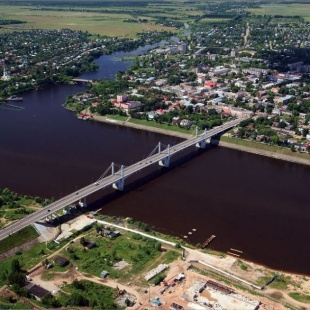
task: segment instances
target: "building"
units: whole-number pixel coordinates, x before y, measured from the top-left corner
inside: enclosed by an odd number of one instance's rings
[[[212,71],[209,72],[209,76],[212,77],[216,76],[223,75],[227,74],[229,71],[229,69],[224,67],[220,67],[216,68]]]
[[[70,262],[69,260],[63,257],[59,256],[58,256],[54,259],[54,263],[62,267],[63,267],[67,266]]]
[[[170,305],[169,310],[184,310],[184,307],[174,302]]]
[[[128,114],[130,110],[133,110],[138,108],[142,106],[142,103],[138,101],[128,101],[126,102],[118,102],[114,103],[114,107],[119,108],[123,110]]]
[[[198,73],[197,76],[197,83],[202,84],[205,82],[206,74],[200,73]]]
[[[85,238],[84,245],[84,246],[88,248],[88,249],[92,249],[92,248],[96,247],[96,243],[90,240],[86,239]]]
[[[49,291],[35,284],[31,284],[33,283],[30,284],[25,287],[28,289],[29,294],[33,296],[36,299],[40,301],[41,301],[42,298],[50,293]]]
[[[10,80],[11,78],[6,71],[5,66],[3,69],[3,74],[1,78],[1,80],[6,81]]]
[[[120,94],[122,95],[117,95],[117,98],[116,99],[118,103],[124,102],[128,101],[128,96],[125,94]]]
[[[119,236],[120,236],[120,232],[118,231],[112,231],[105,229],[102,230],[102,235],[109,238],[113,239]]]
[[[212,81],[205,81],[204,86],[209,89],[215,88],[217,85],[217,83]]]
[[[180,126],[183,127],[189,128],[191,127],[193,123],[192,121],[187,119],[183,119],[182,121],[181,119]]]

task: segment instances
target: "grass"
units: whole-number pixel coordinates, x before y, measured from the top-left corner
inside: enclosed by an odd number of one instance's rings
[[[225,253],[220,252],[213,250],[209,248],[206,248],[201,251],[207,253],[208,253],[208,254],[224,258],[227,256]]]
[[[287,294],[292,298],[300,302],[306,303],[310,303],[310,296],[308,295],[301,294],[296,292],[292,292],[292,293]]]
[[[48,272],[44,272],[41,276],[41,279],[45,281],[50,281],[54,280],[55,276],[55,274],[49,271]]]
[[[104,237],[97,237],[93,229],[86,237],[96,242],[97,247],[89,250],[83,248],[79,242],[72,244],[69,251],[63,251],[61,255],[65,256],[77,265],[81,271],[97,276],[100,276],[101,270],[107,270],[112,278],[116,278],[127,279],[141,272],[148,264],[148,263],[153,261],[162,253],[154,248],[156,242],[150,239],[137,237],[137,235],[129,233],[125,233],[115,239],[111,239]],[[122,259],[131,265],[122,270],[117,270],[112,268],[113,264]],[[76,259],[72,260],[73,253],[74,253]]]
[[[306,17],[310,18],[310,4],[303,4],[299,3],[298,5],[294,4],[272,3],[274,4],[265,4],[260,6],[260,8],[255,8],[247,9],[251,12],[258,15],[274,15],[293,16],[297,16]]]
[[[162,264],[169,264],[178,259],[179,257],[180,259],[180,253],[179,253],[175,251],[171,251],[169,250],[164,256],[162,260],[161,261]]]
[[[288,148],[269,145],[263,143],[252,141],[244,140],[236,138],[224,136],[221,136],[221,141],[230,143],[242,146],[249,147],[262,150],[271,152],[283,155],[300,158],[310,160],[310,155],[306,153],[294,152],[293,152]]]
[[[287,289],[289,285],[294,285],[294,281],[293,283],[290,276],[285,276],[282,274],[281,274],[271,283],[268,286],[268,287],[280,290],[285,290]],[[258,282],[259,282],[260,285],[264,285],[275,275],[273,274],[272,273],[271,277],[260,277]]]
[[[217,22],[220,23],[227,22],[231,19],[227,18],[204,18],[200,20],[200,22],[205,23],[213,23]]]
[[[106,115],[107,118],[120,121],[126,121],[127,117],[128,118],[127,116],[113,115]]]
[[[121,309],[121,307],[117,306],[114,300],[117,295],[116,289],[112,288],[86,280],[75,282],[75,285],[71,284],[66,285],[63,289],[67,294],[62,293],[58,296],[58,300],[63,304],[70,304],[70,295],[74,293],[82,296],[89,301],[92,308],[94,307],[97,309]]]
[[[33,308],[28,305],[23,303],[17,302],[14,303],[8,302],[5,301],[4,298],[1,298],[0,301],[0,309],[3,310],[7,309],[12,310],[18,309],[25,310],[31,309]]]
[[[244,262],[239,259],[237,260],[238,264],[243,271],[247,271],[248,269],[248,265],[244,263]]]
[[[137,33],[152,30],[167,30],[171,31],[173,29],[157,25],[151,22],[145,24],[143,23],[126,23],[123,20],[132,18],[131,14],[121,13],[101,13],[76,11],[32,10],[34,7],[29,6],[25,7],[21,6],[1,6],[0,19],[14,19],[23,21],[27,24],[9,25],[4,28],[0,28],[1,32],[16,30],[47,29],[66,29],[87,31],[90,33],[110,36],[131,37],[135,37]],[[74,9],[78,9],[77,5]],[[101,9],[105,9],[103,6]]]
[[[39,236],[35,229],[31,226],[29,226],[16,233],[13,234],[5,239],[1,240],[0,243],[0,254],[4,253],[11,249],[15,247],[23,244],[38,237]]]
[[[142,120],[134,119],[131,118],[129,122],[140,125],[157,128],[165,130],[174,131],[189,134],[193,134],[193,130],[189,130],[168,124],[162,124],[151,121]]]
[[[43,243],[36,246],[35,246],[29,250],[24,252],[20,255],[16,255],[11,257],[10,258],[0,262],[0,286],[4,284],[4,282],[2,276],[3,273],[11,268],[11,263],[14,259],[18,259],[21,265],[24,270],[28,270],[30,269],[40,262],[44,260],[44,256],[41,253],[42,249],[46,250],[46,246],[45,243]]]

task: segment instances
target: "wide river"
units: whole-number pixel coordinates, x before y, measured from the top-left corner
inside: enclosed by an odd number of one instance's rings
[[[225,252],[233,248],[243,251],[241,257],[277,269],[310,275],[310,247],[308,243],[310,239],[310,205],[309,201],[310,167],[258,156],[220,147],[214,147],[206,151],[192,149],[182,154],[170,169],[165,169],[155,165],[153,168],[128,180],[126,192],[103,191],[87,198],[92,208],[101,208],[104,214],[129,217],[146,222],[151,226],[164,232],[181,237],[185,235],[194,228],[198,230],[190,236],[189,241],[193,243],[202,243],[213,234],[217,236],[209,247]],[[83,86],[72,85],[55,87],[25,94],[23,103],[4,104],[0,108],[0,188],[6,187],[24,194],[58,198],[94,181],[105,171],[112,161],[118,164],[128,165],[148,155],[159,141],[176,145],[181,139],[106,124],[78,120],[73,113],[61,107],[67,96],[85,90]],[[100,66],[100,71],[81,75],[88,78],[112,78],[118,70],[125,71],[131,63],[117,61],[123,56],[146,52],[144,48],[134,52],[103,56],[97,61]]]

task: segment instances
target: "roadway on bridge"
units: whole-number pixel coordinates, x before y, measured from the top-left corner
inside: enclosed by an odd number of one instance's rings
[[[97,191],[113,185],[122,179],[120,171],[119,171],[113,175],[109,175],[101,179],[94,183],[88,185],[64,197],[16,222],[0,230],[0,240],[1,240],[18,231],[52,214],[57,211],[86,197]],[[216,128],[214,128],[202,134],[195,136],[169,148],[166,149],[136,163],[124,168],[123,173],[124,179],[137,172],[164,159],[168,156],[172,156],[177,153],[204,140],[206,140],[218,134],[239,124],[245,118],[239,118]]]

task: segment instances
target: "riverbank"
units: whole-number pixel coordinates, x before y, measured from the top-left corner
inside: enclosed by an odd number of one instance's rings
[[[296,309],[300,307],[307,307],[307,303],[300,302],[296,299],[291,298],[290,294],[297,291],[304,296],[308,295],[310,291],[310,287],[308,284],[309,277],[305,276],[279,272],[258,264],[253,263],[242,258],[242,253],[236,256],[228,255],[224,253],[220,256],[215,256],[198,249],[189,248],[186,244],[183,247],[185,256],[184,260],[175,260],[171,263],[169,274],[165,277],[169,279],[182,272],[186,277],[188,282],[192,283],[199,278],[204,277],[218,281],[236,289],[241,294],[245,294],[251,298],[259,299],[263,304],[267,305],[276,302],[279,310],[281,305],[290,306],[291,309]],[[81,231],[83,227],[87,226],[92,222],[96,222],[102,224],[106,227],[113,227],[121,232],[121,235],[126,235],[128,232],[143,236],[144,238],[153,239],[162,243],[166,250],[173,249],[176,243],[170,241],[170,236],[155,233],[158,237],[151,234],[142,232],[135,228],[130,226],[125,219],[117,218],[116,223],[104,220],[90,219],[85,215],[82,215],[69,222],[67,226],[62,225],[67,238],[70,231],[75,227],[74,231]],[[133,293],[145,306],[148,301],[143,299],[144,294],[140,294],[142,287],[139,286],[139,273],[131,281],[130,287],[127,281],[108,279],[105,285],[116,287],[116,285],[120,285],[128,291],[131,289],[137,290]],[[75,238],[75,244],[82,236],[94,239],[94,232],[91,230]],[[263,289],[261,287],[267,283],[275,274],[279,274],[279,279],[275,281]],[[63,282],[65,275],[58,274],[50,283],[59,280],[59,284]],[[159,294],[161,287],[152,289],[153,294]],[[169,295],[162,295],[166,302],[170,302]],[[181,292],[173,296],[176,300],[180,297]],[[52,257],[56,254],[60,253],[60,249],[49,256]],[[44,280],[42,281],[43,287],[49,284]],[[63,249],[73,243],[68,243],[61,249]],[[186,290],[182,287],[182,294]],[[41,273],[46,272],[42,268]],[[88,274],[86,279],[90,280]],[[280,300],[277,296],[281,296]]]
[[[264,150],[259,148],[246,146],[245,145],[235,144],[232,139],[230,143],[230,141],[225,139],[226,138],[230,139],[229,138],[224,136],[225,141],[220,140],[218,144],[220,146],[221,146],[242,151],[254,154],[273,158],[277,159],[291,162],[306,165],[310,165],[310,155],[305,153],[304,154],[309,156],[309,159],[302,158],[292,155],[292,156],[272,151]],[[293,151],[292,154],[294,154]]]
[[[279,147],[274,147],[266,145],[261,143],[232,138],[227,136],[223,136],[220,141],[216,144],[220,146],[254,154],[268,157],[291,162],[306,165],[310,165],[310,155],[305,153],[294,153],[288,149],[283,148]],[[96,121],[103,122],[115,125],[124,126],[136,129],[149,131],[161,134],[168,135],[185,139],[189,139],[192,135],[176,131],[163,129],[129,122],[130,118],[128,118],[124,121],[114,119],[103,116],[93,115],[92,120]],[[242,145],[242,141],[244,141],[244,143],[249,145]],[[291,155],[285,154],[285,153],[291,152]],[[306,157],[309,156],[309,159],[301,157]]]

